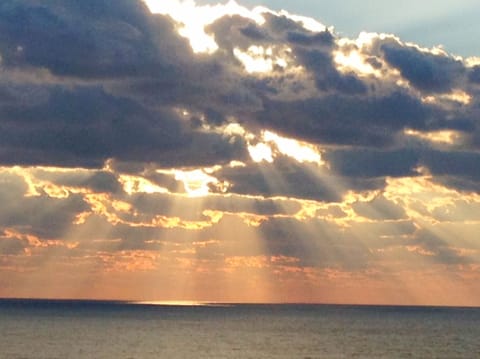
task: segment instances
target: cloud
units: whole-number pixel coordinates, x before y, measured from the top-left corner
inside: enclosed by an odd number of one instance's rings
[[[11,234],[3,233],[2,235],[0,232],[0,253],[5,256],[19,255],[23,253],[28,246],[28,242],[26,239],[13,237]]]
[[[325,174],[323,179],[321,173],[317,173],[318,169],[316,166],[307,164],[299,164],[294,160],[286,158],[277,159],[273,164],[263,163],[251,163],[246,167],[225,168],[217,174],[219,179],[229,182],[232,185],[231,192],[246,195],[254,195],[270,197],[280,196],[331,201],[336,201],[340,199],[341,194],[330,188],[328,182],[332,181],[330,174]]]
[[[404,209],[400,206],[382,196],[379,196],[369,202],[362,202],[356,203],[352,205],[353,209],[360,215],[371,219],[380,220],[398,220],[406,218],[406,214]]]
[[[415,242],[419,244],[423,250],[435,260],[443,264],[463,264],[471,262],[473,259],[461,254],[439,236],[429,231],[424,229],[419,231],[416,235]]]
[[[85,1],[80,4],[74,1],[53,1],[43,5],[27,0],[16,1],[7,1],[3,4],[0,19],[2,26],[2,45],[0,49],[3,64],[8,68],[30,66],[49,69],[53,74],[64,76],[72,76],[84,78],[131,76],[141,75],[145,76],[153,70],[165,70],[164,66],[168,63],[161,51],[173,50],[168,46],[174,45],[175,52],[188,51],[185,43],[174,31],[172,21],[164,17],[153,17],[141,1]],[[175,41],[159,41],[157,33],[163,33],[163,39],[175,38]]]
[[[298,258],[301,266],[326,268],[330,267],[351,270],[356,270],[367,267],[370,261],[374,259],[367,247],[353,236],[342,234],[338,227],[331,223],[320,220],[311,220],[306,222],[300,222],[294,219],[273,219],[262,224],[260,228],[266,249],[269,254]]]
[[[477,65],[473,67],[469,73],[469,80],[474,83],[476,84],[480,83],[480,65]]]
[[[82,171],[76,170],[75,172],[71,171],[66,172],[46,170],[47,169],[38,169],[33,171],[33,175],[39,180],[43,181],[47,181],[57,186],[62,187],[77,188],[83,190],[95,192],[100,192],[115,193],[121,190],[120,184],[116,177],[113,173],[101,170],[97,171]]]
[[[175,20],[163,15],[152,14],[141,1],[101,2],[53,2],[43,6],[26,1],[8,1],[2,9],[0,19],[5,29],[1,47],[2,65],[11,77],[3,86],[1,161],[6,164],[100,167],[109,159],[131,162],[152,162],[164,167],[212,165],[247,158],[246,143],[242,138],[223,135],[219,127],[230,122],[240,122],[250,131],[266,128],[290,138],[299,138],[318,145],[352,147],[351,156],[354,163],[356,148],[404,146],[399,142],[406,128],[425,132],[452,129],[464,132],[478,128],[468,111],[455,108],[448,110],[441,104],[427,102],[408,87],[398,85],[399,77],[391,72],[398,68],[401,78],[417,89],[431,94],[446,93],[465,85],[466,65],[460,60],[405,44],[396,38],[373,35],[365,42],[346,42],[328,29],[314,33],[292,16],[270,12],[261,13],[263,23],[238,15],[221,17],[207,28],[207,33],[214,34],[219,50],[209,55],[193,54],[186,39],[177,34]],[[251,51],[256,45],[272,63],[278,62],[271,73],[249,74],[233,50]],[[366,75],[351,67],[347,70],[337,64],[338,53],[344,56],[357,55],[384,75]],[[31,74],[47,70],[50,74],[49,83],[34,81]],[[24,90],[43,94],[27,104],[21,94]],[[398,169],[382,171],[402,173],[402,164]],[[397,151],[413,152],[417,150],[404,148]],[[18,73],[27,74],[20,82]],[[474,82],[474,68],[469,75]]]
[[[80,166],[87,167],[102,167],[106,160],[110,158],[127,161],[157,162],[167,166],[178,161],[185,165],[194,164],[208,164],[242,158],[242,150],[245,155],[242,140],[194,129],[175,112],[170,109],[152,111],[128,99],[112,96],[99,87],[82,86],[71,89],[50,87],[47,100],[43,103],[23,106],[6,106],[0,109],[4,130],[1,134],[2,148],[0,159],[4,164]],[[194,148],[203,148],[203,153],[199,152]]]
[[[466,70],[464,66],[460,61],[448,56],[445,54],[434,54],[427,52],[421,52],[418,48],[411,46],[398,46],[386,44],[380,47],[384,53],[385,59],[388,63],[399,70],[404,78],[408,80],[414,87],[422,91],[433,93],[450,92],[461,80]]]
[[[25,184],[22,177],[14,174],[0,173],[2,187],[0,191],[0,200],[7,205],[3,206],[0,210],[0,228],[13,228],[26,234],[30,234],[41,237],[45,239],[57,239],[62,237],[70,227],[76,216],[89,207],[80,195],[72,195],[66,198],[51,198],[45,195],[31,196],[26,196],[28,187]]]
[[[480,161],[480,155],[478,152],[456,151],[428,151],[422,158],[422,164],[427,167],[437,181],[451,187],[467,191],[479,191],[480,172],[478,168]]]
[[[376,177],[394,177],[415,176],[417,173],[415,169],[418,164],[419,157],[419,153],[411,149],[393,150],[388,151],[365,149],[357,149],[353,150],[337,150],[326,153],[325,157],[331,164],[333,170],[342,175],[348,177],[361,177],[365,178]]]

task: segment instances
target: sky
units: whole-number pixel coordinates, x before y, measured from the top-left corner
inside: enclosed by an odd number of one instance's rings
[[[471,18],[479,8],[471,1],[423,3],[395,10],[379,2],[344,1],[335,5],[320,1],[282,1],[283,11],[276,2],[211,5],[204,2],[121,0],[5,0],[0,7],[0,297],[103,299],[148,301],[271,302],[450,305],[480,306],[480,57],[480,50],[470,34],[479,32]]]

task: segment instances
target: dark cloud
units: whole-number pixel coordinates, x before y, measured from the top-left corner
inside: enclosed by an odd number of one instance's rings
[[[328,151],[324,154],[324,158],[330,165],[333,172],[348,178],[363,178],[410,177],[419,175],[418,168],[425,167],[433,176],[433,180],[448,186],[467,191],[479,191],[480,174],[478,169],[480,164],[480,155],[476,152],[454,151],[437,151],[423,147],[413,146],[409,148],[405,148],[397,150],[389,150],[385,151],[368,149],[356,149]]]
[[[326,153],[324,157],[330,164],[333,171],[347,177],[362,177],[366,178],[373,177],[400,177],[413,176],[417,175],[416,168],[419,162],[419,153],[412,149],[407,149],[387,151],[364,149],[354,149],[350,150],[337,150]]]
[[[2,122],[0,161],[9,164],[36,164],[93,167],[101,167],[107,159],[112,158],[127,161],[156,162],[167,166],[179,162],[186,164],[208,164],[226,161],[240,157],[245,150],[242,140],[231,137],[226,138],[221,135],[194,130],[174,112],[168,109],[152,111],[128,99],[115,97],[106,93],[99,87],[82,86],[69,89],[53,87],[46,102],[29,106],[4,106],[0,111]],[[201,152],[195,149],[203,148]]]
[[[473,67],[469,73],[469,80],[474,83],[476,84],[480,84],[480,65],[477,65]]]
[[[449,152],[441,151],[427,151],[423,158],[423,163],[429,168],[433,175],[451,175],[468,178],[476,181],[480,181],[480,153],[476,152],[453,151]]]
[[[287,40],[291,43],[296,45],[309,46],[328,46],[330,47],[334,45],[334,37],[328,30],[317,33],[309,34],[304,32],[296,31],[292,31],[287,33]]]
[[[87,78],[147,75],[153,71],[166,71],[169,54],[173,49],[179,56],[188,53],[188,45],[174,31],[173,23],[165,17],[152,16],[143,2],[126,0],[116,1],[107,0],[101,1],[88,0],[80,2],[72,0],[43,3],[27,0],[10,0],[3,2],[0,10],[1,42],[0,51],[4,64],[8,67],[19,67],[31,66],[49,69],[54,74]]]
[[[318,49],[311,50],[297,49],[296,54],[298,57],[300,63],[313,73],[317,89],[324,92],[334,92],[347,95],[364,94],[367,92],[367,87],[353,72],[345,75],[339,72],[334,65],[331,51],[318,50]]]
[[[218,44],[221,50],[232,56],[234,47],[237,47],[245,51],[249,47],[254,44],[263,44],[273,40],[269,33],[261,27],[257,25],[253,20],[242,17],[238,15],[232,16],[225,16],[219,19],[207,27],[206,32],[214,35],[216,43]]]
[[[237,15],[220,18],[206,29],[214,35],[220,49],[213,54],[194,54],[186,39],[177,34],[175,21],[167,16],[151,14],[144,3],[138,0],[59,1],[7,0],[0,7],[0,53],[5,76],[0,83],[0,162],[7,165],[46,165],[101,168],[108,159],[135,167],[137,163],[166,167],[194,167],[226,163],[232,160],[247,161],[246,141],[240,136],[222,134],[221,126],[236,120],[255,135],[265,128],[289,137],[301,139],[327,148],[325,157],[333,171],[332,176],[341,176],[346,189],[382,188],[386,176],[413,176],[418,165],[424,165],[450,186],[472,188],[479,181],[475,169],[478,132],[476,99],[466,106],[427,102],[411,89],[399,85],[386,68],[398,69],[401,77],[418,90],[434,95],[458,88],[468,91],[467,78],[474,85],[477,81],[477,66],[468,70],[462,61],[443,54],[436,54],[407,45],[392,37],[375,37],[369,46],[361,49],[355,44],[342,45],[337,35],[329,31],[312,32],[287,16],[264,13],[265,23],[261,25]],[[234,183],[233,191],[240,194],[279,195],[334,201],[341,195],[332,191],[313,169],[278,158],[274,164],[249,165],[245,168],[223,169],[219,176]],[[405,141],[404,131],[408,128],[426,133],[447,128],[469,134],[471,141],[463,145],[466,154],[428,154],[427,145]],[[233,53],[234,48],[246,50],[253,45],[269,47],[273,56],[289,54],[287,61],[303,70],[290,72],[278,65],[270,74],[248,74]],[[360,50],[367,62],[380,71],[381,78],[339,69],[334,59],[337,51],[347,53]],[[104,174],[86,184],[100,190],[118,191],[116,181]],[[180,189],[181,185],[170,178],[158,178],[151,171],[149,179],[167,184],[169,189]],[[266,181],[279,173],[277,184]]]
[[[259,121],[265,126],[271,130],[280,132],[287,136],[300,138],[314,143],[354,145],[365,147],[388,147],[395,144],[397,133],[407,128],[426,130],[429,126],[438,127],[437,123],[441,120],[442,114],[437,112],[432,108],[421,103],[418,99],[414,98],[403,92],[398,91],[385,96],[368,98],[358,97],[347,97],[339,95],[285,102],[273,101],[266,101],[262,112],[258,114]]]
[[[398,46],[386,44],[381,47],[384,53],[386,61],[391,65],[400,70],[402,76],[408,80],[413,86],[422,91],[434,93],[450,92],[455,86],[465,72],[464,65],[459,61],[445,55],[438,55],[427,52],[421,52],[418,48],[411,46]]]
[[[480,153],[476,152],[456,151],[426,151],[422,157],[421,164],[428,168],[433,176],[433,180],[441,183],[445,185],[466,191],[471,191],[480,192]]]

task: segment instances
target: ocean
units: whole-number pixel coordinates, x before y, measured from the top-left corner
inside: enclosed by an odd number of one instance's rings
[[[27,300],[0,300],[0,359],[43,359],[92,358],[118,359],[139,358],[193,359],[238,358],[283,358],[287,359],[348,358],[480,358],[480,308],[325,305],[222,305],[187,306],[136,304],[120,302]]]

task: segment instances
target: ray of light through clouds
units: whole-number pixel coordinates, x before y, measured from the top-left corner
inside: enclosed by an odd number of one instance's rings
[[[313,19],[262,6],[248,7],[232,2],[207,5],[207,1],[75,0],[52,1],[6,0],[0,6],[0,202],[0,296],[121,299],[145,302],[315,302],[480,305],[480,60],[455,55],[440,47],[427,48],[392,34],[361,32],[351,39]]]

